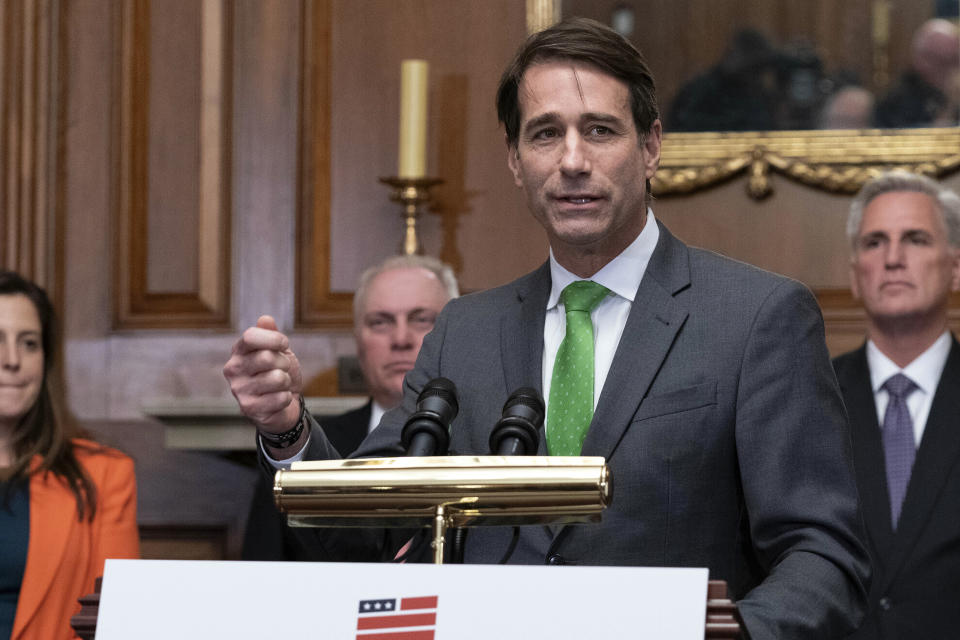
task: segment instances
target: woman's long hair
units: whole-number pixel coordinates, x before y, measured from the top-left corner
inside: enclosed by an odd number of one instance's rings
[[[92,519],[96,510],[97,496],[96,487],[78,460],[72,438],[85,435],[62,411],[57,396],[50,391],[54,371],[56,336],[56,320],[53,308],[45,290],[13,271],[0,271],[0,295],[24,295],[32,302],[40,319],[44,366],[43,380],[36,401],[15,427],[11,436],[10,445],[13,456],[13,464],[2,472],[0,478],[8,481],[11,486],[28,478],[35,473],[51,472],[65,483],[75,496],[79,520]],[[40,464],[33,467],[32,462],[35,457],[40,457]]]

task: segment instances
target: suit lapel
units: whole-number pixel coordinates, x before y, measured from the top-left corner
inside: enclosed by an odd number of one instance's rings
[[[351,424],[345,425],[342,431],[342,436],[344,451],[342,455],[348,456],[359,447],[368,434],[368,430],[372,412],[372,398],[368,402],[359,409],[355,411],[355,415]],[[334,446],[340,451],[340,447],[334,442]]]
[[[957,417],[960,413],[960,347],[954,338],[946,364],[936,391],[915,461],[904,503],[886,578],[888,584],[911,551],[935,508],[940,493],[951,469],[960,459],[960,440],[957,436]]]
[[[543,330],[551,280],[548,262],[517,284],[517,304],[506,310],[501,319],[500,337],[504,379],[506,384],[505,393],[509,394],[522,387],[531,387],[542,393]]]
[[[592,422],[584,442],[582,455],[610,457],[621,439],[638,407],[661,367],[676,336],[688,315],[687,310],[673,296],[690,285],[687,248],[660,225],[660,238],[638,289],[619,344],[606,379]]]
[[[57,571],[61,564],[77,515],[74,495],[53,474],[40,472],[30,476],[30,527],[27,559],[17,612],[17,626],[13,631],[14,637],[27,625],[39,609],[54,582]],[[34,461],[35,466],[39,459]]]
[[[886,558],[886,551],[893,542],[893,535],[881,435],[865,348],[862,347],[853,354],[849,363],[849,370],[841,372],[839,380],[847,407],[851,431],[855,471],[860,488],[861,508],[867,531],[880,558]]]
[[[517,303],[506,310],[501,319],[500,337],[504,379],[506,384],[505,394],[509,394],[521,387],[532,387],[542,394],[543,331],[551,281],[548,261],[517,285]],[[540,540],[536,545],[546,548],[553,538],[554,528],[549,526],[539,527],[524,527],[523,532]],[[538,455],[547,455],[545,432],[542,424],[539,433]]]

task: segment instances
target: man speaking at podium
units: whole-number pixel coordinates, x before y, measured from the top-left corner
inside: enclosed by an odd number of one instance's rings
[[[812,293],[796,282],[684,245],[653,217],[648,186],[660,160],[661,130],[652,77],[641,54],[618,34],[595,22],[574,18],[530,37],[504,73],[497,96],[498,116],[505,126],[509,168],[550,241],[550,259],[537,270],[503,287],[450,301],[424,341],[415,369],[406,376],[403,405],[387,414],[357,452],[358,456],[404,456],[400,433],[426,383],[442,375],[457,385],[460,412],[450,427],[450,450],[460,454],[489,454],[489,435],[510,392],[524,386],[541,390],[548,406],[540,454],[605,456],[617,488],[600,524],[522,527],[511,563],[709,567],[711,578],[727,581],[751,638],[835,638],[852,631],[863,617],[869,569],[851,464],[845,414],[824,342],[822,319]],[[223,371],[244,413],[256,423],[265,455],[277,465],[293,460],[337,458],[319,426],[308,417],[301,419],[299,365],[282,333],[254,326],[239,339]],[[510,528],[481,526],[469,532],[465,562],[497,563],[511,544]],[[373,559],[384,532],[368,531],[368,557]]]

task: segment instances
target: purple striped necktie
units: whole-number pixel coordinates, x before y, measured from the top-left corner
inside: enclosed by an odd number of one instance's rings
[[[892,528],[896,530],[916,453],[916,448],[912,420],[906,402],[907,397],[918,388],[916,384],[903,374],[899,373],[890,377],[882,386],[888,393],[889,399],[883,420],[882,431],[886,474],[890,503]]]

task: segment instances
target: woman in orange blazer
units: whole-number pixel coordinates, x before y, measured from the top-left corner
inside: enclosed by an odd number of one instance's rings
[[[95,578],[102,575],[105,558],[136,558],[139,554],[133,461],[123,454],[82,438],[59,415],[48,386],[53,357],[53,310],[44,291],[13,272],[0,272],[0,551],[0,640],[66,640],[74,637],[69,618],[81,609],[76,599],[93,591]]]

